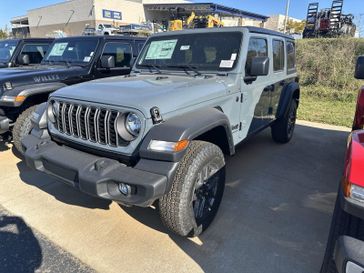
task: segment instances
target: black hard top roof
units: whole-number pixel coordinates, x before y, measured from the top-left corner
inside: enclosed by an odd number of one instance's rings
[[[21,41],[38,42],[51,42],[55,39],[53,38],[12,38],[10,39],[6,39],[0,40],[1,41]]]
[[[67,40],[74,39],[81,40],[79,39],[92,40],[96,39],[101,40],[139,40],[144,41],[148,38],[144,37],[127,36],[117,35],[88,35],[84,36],[76,36],[66,37],[56,38],[56,40]]]

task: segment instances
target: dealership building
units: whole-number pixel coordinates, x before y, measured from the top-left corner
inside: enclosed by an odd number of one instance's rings
[[[15,17],[11,20],[12,30],[14,36],[24,36],[39,37],[54,36],[54,33],[59,32],[69,36],[77,35],[81,35],[85,27],[97,27],[99,23],[111,24],[115,26],[130,24],[139,24],[145,22],[161,23],[169,20],[175,16],[188,16],[193,10],[196,14],[205,15],[210,14],[218,17],[223,21],[225,26],[241,26],[246,25],[263,26],[269,17],[262,15],[253,13],[238,9],[212,3],[195,3],[185,0],[67,0],[62,2],[34,9],[27,11],[26,15]]]

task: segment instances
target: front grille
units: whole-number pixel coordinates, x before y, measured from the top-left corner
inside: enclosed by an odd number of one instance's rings
[[[68,137],[80,139],[94,143],[98,143],[102,145],[106,145],[114,147],[125,146],[129,143],[122,139],[117,132],[116,123],[117,118],[123,113],[121,112],[101,107],[89,106],[80,104],[61,101],[57,101],[59,105],[56,115],[55,129],[60,133]]]

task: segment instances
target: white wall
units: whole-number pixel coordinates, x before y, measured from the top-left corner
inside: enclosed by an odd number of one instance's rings
[[[71,0],[35,9],[29,10],[28,13],[29,23],[30,27],[44,26],[48,25],[65,24],[70,18],[70,23],[91,20],[93,19],[92,10],[93,4],[93,0]]]

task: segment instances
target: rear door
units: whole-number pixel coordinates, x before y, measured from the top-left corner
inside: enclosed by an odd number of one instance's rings
[[[277,112],[282,91],[287,83],[288,85],[287,74],[287,69],[286,46],[286,41],[282,38],[274,37],[271,42],[272,44],[272,49],[273,57],[272,55],[273,65],[273,69],[272,80],[274,83],[274,89],[272,89],[272,113],[275,117]]]

